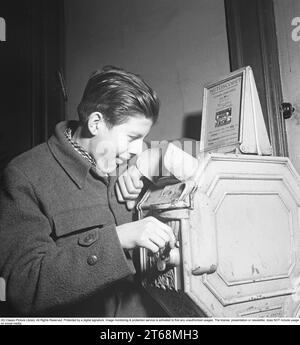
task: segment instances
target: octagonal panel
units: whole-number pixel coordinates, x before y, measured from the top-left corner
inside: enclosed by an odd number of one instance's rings
[[[280,195],[276,194],[256,194],[252,193],[232,194],[227,193],[223,198],[216,211],[216,221],[218,249],[218,273],[227,285],[232,285],[277,278],[288,277],[293,262],[291,232],[291,220],[290,213],[282,201]]]
[[[214,220],[207,224],[215,234],[217,250],[218,266],[215,273],[202,275],[201,280],[192,276],[189,280],[190,297],[196,300],[210,315],[231,315],[240,308],[239,316],[248,315],[247,308],[254,308],[253,314],[258,315],[268,314],[273,307],[272,300],[277,303],[276,309],[285,314],[285,306],[277,301],[290,300],[295,291],[292,281],[300,274],[299,259],[300,253],[299,248],[300,240],[299,221],[299,202],[300,198],[299,179],[288,160],[284,159],[255,157],[247,160],[238,156],[213,155],[206,164],[199,177],[199,193],[206,195]],[[194,230],[190,237],[192,252],[197,253],[195,242],[201,238]],[[201,218],[207,217],[202,214]]]

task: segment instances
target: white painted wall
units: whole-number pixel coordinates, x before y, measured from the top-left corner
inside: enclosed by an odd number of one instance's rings
[[[160,118],[158,122],[149,135],[149,140],[155,140],[177,138],[186,135],[184,128],[186,119],[191,115],[199,115],[202,108],[202,95],[204,83],[211,81],[229,72],[229,61],[224,6],[224,0],[87,0],[65,0],[66,30],[66,82],[69,94],[69,103],[67,109],[69,119],[77,118],[76,108],[89,75],[93,71],[107,64],[112,64],[126,69],[141,75],[158,93],[162,104]]]
[[[289,156],[298,172],[300,173],[300,0],[274,0],[274,6],[276,18],[277,36],[278,40],[279,56],[282,84],[284,101],[292,103],[295,108],[295,112],[291,119],[286,120],[288,142]]]

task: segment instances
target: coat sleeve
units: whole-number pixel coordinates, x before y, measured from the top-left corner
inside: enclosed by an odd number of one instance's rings
[[[66,241],[62,246],[58,246],[52,237],[52,230],[51,223],[42,211],[41,204],[36,196],[33,187],[24,174],[14,166],[10,166],[4,171],[0,197],[0,275],[6,280],[7,298],[18,311],[26,315],[31,315],[56,306],[75,302],[94,293],[100,289],[105,288],[111,283],[135,273],[134,267],[131,261],[127,259],[121,246],[116,232],[115,225],[111,225],[98,229],[98,240],[90,246],[81,246],[75,241]]]

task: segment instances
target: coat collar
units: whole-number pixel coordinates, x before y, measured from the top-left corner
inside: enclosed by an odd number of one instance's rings
[[[84,187],[90,168],[91,169],[92,165],[77,152],[74,149],[65,136],[64,132],[67,127],[77,127],[80,123],[76,121],[65,121],[59,123],[56,125],[54,134],[50,138],[47,143],[50,150],[53,155],[58,162],[68,175],[75,183],[80,189]]]

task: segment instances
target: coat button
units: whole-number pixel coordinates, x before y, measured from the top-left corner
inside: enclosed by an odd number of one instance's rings
[[[87,235],[86,235],[83,240],[83,242],[87,245],[89,245],[95,241],[95,233],[91,233]]]
[[[87,263],[92,266],[96,264],[98,260],[98,257],[95,255],[90,255],[87,260]]]
[[[88,233],[80,236],[78,242],[81,246],[89,246],[95,242],[97,241],[98,237],[98,232],[96,231],[92,231]]]

